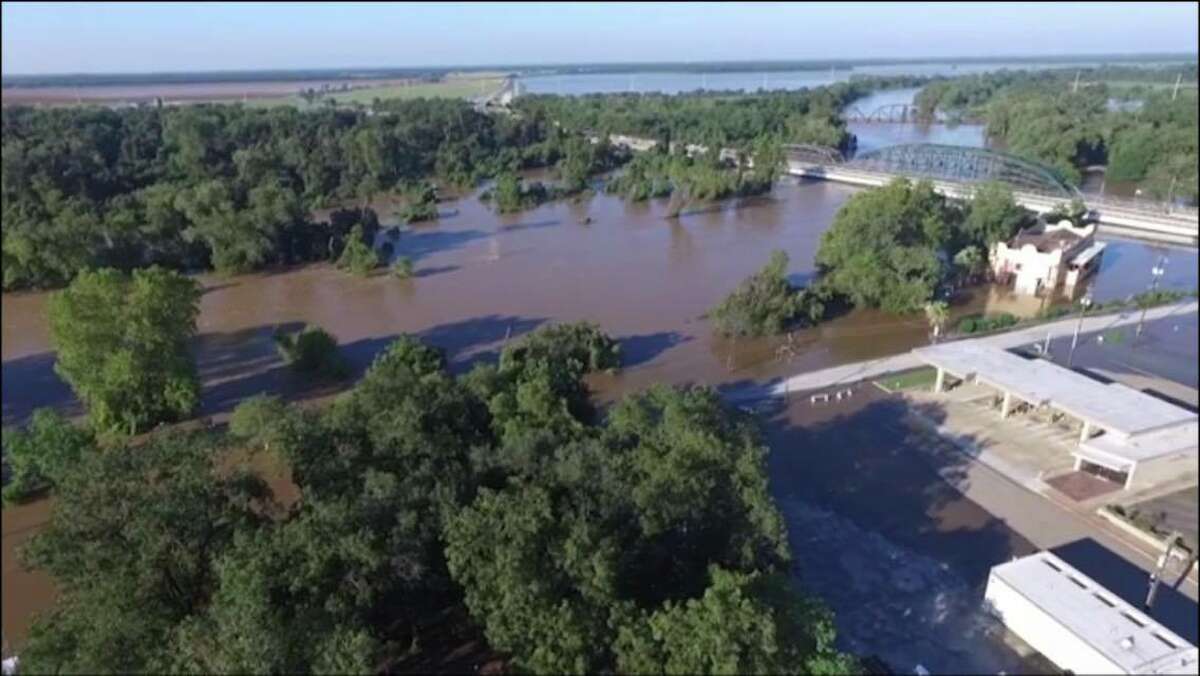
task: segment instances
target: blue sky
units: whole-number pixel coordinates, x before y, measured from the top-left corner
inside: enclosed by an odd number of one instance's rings
[[[581,3],[438,3],[260,3],[232,4],[142,3],[4,3],[2,11],[3,73],[122,72],[241,69],[436,66],[530,63],[875,58],[1162,52],[1195,52],[1198,38],[1197,3],[988,3],[922,4],[832,3],[791,4]]]

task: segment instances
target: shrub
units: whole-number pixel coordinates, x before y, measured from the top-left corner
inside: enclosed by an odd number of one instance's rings
[[[348,368],[339,352],[337,340],[330,334],[319,327],[309,326],[298,333],[292,335],[277,333],[275,339],[279,353],[286,363],[299,372],[325,378],[344,378],[348,373]]]
[[[809,316],[823,313],[823,303],[815,296],[806,298],[789,284],[786,277],[788,257],[784,251],[779,250],[772,253],[770,261],[764,268],[742,282],[735,290],[710,312],[710,316],[719,332],[725,335],[740,336],[757,336],[777,334],[806,310]]]
[[[1171,303],[1195,295],[1195,292],[1190,292],[1171,290],[1158,290],[1148,291],[1138,294],[1133,297],[1133,303],[1140,309],[1149,308]]]
[[[355,225],[349,234],[342,252],[336,264],[338,268],[364,277],[380,265],[379,254],[366,242],[361,225]]]
[[[410,258],[402,256],[393,262],[390,269],[393,276],[402,279],[407,279],[412,277],[414,273],[414,263]]]
[[[427,183],[421,183],[412,187],[407,193],[408,204],[400,215],[407,222],[418,222],[439,219],[439,213],[437,207],[437,195],[435,187]]]
[[[501,356],[500,365],[501,370],[522,369],[534,362],[545,362],[558,367],[567,367],[578,376],[595,371],[613,371],[620,367],[620,345],[593,323],[577,322],[543,327],[505,348]]]
[[[1018,318],[1009,313],[999,313],[1001,314],[979,316],[979,315],[965,317],[958,323],[958,332],[966,334],[990,332],[1010,327],[1018,323]]]

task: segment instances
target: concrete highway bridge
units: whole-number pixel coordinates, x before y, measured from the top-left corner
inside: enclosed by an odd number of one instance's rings
[[[970,199],[977,183],[996,180],[1009,184],[1019,205],[1038,213],[1046,213],[1077,198],[1083,200],[1103,229],[1116,233],[1172,243],[1196,246],[1200,237],[1200,212],[1195,208],[1166,203],[1124,199],[1085,194],[1060,179],[1050,168],[1010,154],[986,149],[933,144],[911,144],[888,147],[846,159],[838,149],[811,145],[786,145],[788,173],[794,176],[835,181],[860,186],[882,186],[899,177],[930,180],[939,193],[955,199]]]

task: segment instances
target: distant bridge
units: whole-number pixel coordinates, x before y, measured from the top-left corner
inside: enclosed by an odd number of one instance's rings
[[[842,117],[845,121],[862,124],[880,123],[885,124],[910,123],[929,124],[946,124],[951,120],[939,110],[931,116],[921,116],[916,105],[904,103],[895,103],[881,106],[868,111],[853,104],[842,111]],[[981,119],[973,117],[954,117],[953,123],[980,123]]]
[[[901,123],[918,121],[918,110],[916,106],[910,104],[898,103],[881,106],[868,112],[856,106],[850,106],[843,111],[843,117],[847,122],[868,123]]]
[[[970,199],[977,184],[987,181],[1000,181],[1011,187],[1018,204],[1037,213],[1046,213],[1076,198],[1082,199],[1104,227],[1115,232],[1195,246],[1200,238],[1200,213],[1196,208],[1139,200],[1126,200],[1083,194],[1060,178],[1053,170],[1038,163],[1006,153],[986,149],[934,144],[910,144],[889,147],[855,156],[848,161],[838,149],[813,145],[785,145],[789,173],[794,176],[824,179],[862,186],[882,186],[899,177],[930,180],[939,193],[958,199]]]

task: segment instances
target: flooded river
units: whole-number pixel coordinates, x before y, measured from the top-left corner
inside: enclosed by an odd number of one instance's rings
[[[939,76],[952,77],[1005,70],[1073,69],[1100,66],[1104,62],[1057,62],[1007,61],[960,63],[945,61],[932,61],[923,63],[864,64],[820,70],[713,72],[654,72],[620,73],[530,74],[519,77],[520,87],[527,93],[570,95],[629,92],[674,94],[702,89],[717,90],[797,89],[818,87],[863,76]],[[1137,64],[1145,67],[1171,65],[1177,61],[1143,62]]]
[[[497,216],[473,197],[441,204],[442,220],[403,232],[395,244],[398,252],[415,260],[416,278],[401,281],[383,273],[363,280],[323,264],[228,278],[206,275],[195,352],[204,387],[201,415],[222,415],[250,394],[271,390],[295,398],[325,395],[295,380],[277,359],[271,340],[273,330],[316,323],[335,334],[358,370],[400,333],[412,333],[446,350],[456,371],[495,355],[505,341],[552,321],[592,320],[621,340],[626,366],[619,374],[593,379],[599,398],[607,400],[655,382],[712,384],[721,387],[901,352],[928,341],[926,320],[861,310],[797,333],[784,353],[779,339],[731,341],[715,337],[703,314],[744,278],[762,266],[773,249],[785,249],[791,257],[790,275],[799,284],[810,278],[819,238],[854,188],[826,182],[805,182],[779,186],[772,196],[686,210],[679,220],[667,219],[667,203],[632,204],[601,194],[576,202],[551,204],[514,216]],[[3,295],[3,415],[6,423],[20,421],[39,405],[78,411],[70,390],[54,375],[43,292]],[[21,639],[32,611],[46,606],[53,594],[45,576],[20,571],[13,551],[48,515],[45,501],[3,511],[3,633],[9,641]],[[1131,241],[1112,240],[1094,286],[1098,301],[1145,289],[1158,248]],[[1163,285],[1174,289],[1196,286],[1196,251],[1173,249]],[[1039,303],[982,291],[955,312],[973,312],[988,308],[1035,312]],[[393,221],[396,205],[384,201],[376,205],[383,222]]]

